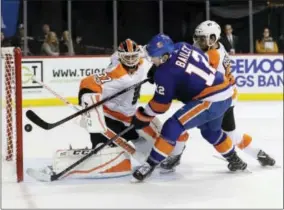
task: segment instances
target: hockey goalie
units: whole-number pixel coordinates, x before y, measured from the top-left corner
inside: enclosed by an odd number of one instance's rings
[[[54,155],[53,161],[52,165],[39,170],[31,169],[27,169],[27,174],[36,179],[42,181],[50,181],[50,176],[55,173],[59,173],[72,164],[91,151],[115,136],[130,125],[132,117],[135,113],[141,86],[137,88],[129,91],[113,99],[106,102],[101,106],[95,108],[81,116],[80,125],[86,129],[90,135],[90,140],[92,145],[92,149],[80,149],[58,150]],[[145,157],[147,157],[154,142],[160,131],[161,124],[157,118],[150,125],[142,130],[137,131],[133,129],[129,131],[116,140],[109,146],[104,148],[97,153],[77,166],[62,177],[75,178],[92,178],[117,177],[130,174],[132,169],[130,157],[143,162]],[[107,67],[103,73],[89,76],[85,78],[81,81],[78,95],[79,105],[83,108],[90,106],[111,95],[125,88],[140,82],[146,78],[151,65],[143,55],[143,48],[130,39],[127,39],[118,45],[118,50],[111,57],[111,64]],[[136,148],[132,150],[127,141],[131,141]]]

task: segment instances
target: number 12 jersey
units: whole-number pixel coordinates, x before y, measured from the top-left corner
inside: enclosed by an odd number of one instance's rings
[[[157,87],[153,98],[147,107],[147,113],[155,115],[156,114],[164,113],[170,106],[173,99],[178,100],[186,104],[188,102],[194,100],[201,100],[213,102],[225,100],[233,95],[233,89],[228,80],[222,73],[218,72],[213,68],[210,65],[206,56],[203,52],[189,44],[185,43],[181,43],[175,46],[177,46],[169,59],[166,63],[160,65],[155,73],[154,80]]]

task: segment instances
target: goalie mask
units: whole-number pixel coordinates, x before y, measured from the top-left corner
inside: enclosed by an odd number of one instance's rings
[[[205,21],[198,25],[195,30],[193,40],[194,40],[194,44],[201,48],[203,50],[207,50],[211,47],[220,39],[221,29],[219,25],[214,21],[208,21]]]
[[[139,63],[141,54],[139,46],[138,47],[137,43],[130,39],[126,39],[125,41],[121,42],[118,48],[118,54],[120,62],[124,65],[123,66],[127,68],[128,69],[136,69],[138,64]]]

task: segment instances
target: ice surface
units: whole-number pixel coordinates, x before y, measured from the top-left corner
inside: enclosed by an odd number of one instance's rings
[[[25,180],[22,184],[12,183],[2,183],[2,208],[9,208],[283,208],[283,102],[242,102],[237,105],[235,114],[238,129],[248,133],[253,136],[253,140],[268,153],[276,159],[279,168],[261,168],[257,161],[240,152],[240,156],[248,163],[252,174],[244,173],[235,174],[228,172],[224,161],[212,157],[218,153],[200,136],[198,129],[194,129],[190,131],[191,138],[182,159],[182,163],[175,173],[166,175],[160,175],[157,169],[151,177],[143,183],[137,184],[130,184],[130,176],[114,179],[86,180],[62,180],[51,183],[45,183],[37,182],[25,175]],[[73,123],[68,123],[49,131],[43,130],[35,125],[30,133],[24,132],[24,167],[40,168],[49,163],[55,150],[69,147],[69,143],[75,148],[90,146],[87,132]],[[52,107],[48,108],[31,108],[45,119],[53,122],[73,112],[69,107]],[[165,120],[182,105],[176,103],[172,105],[171,110],[160,118]],[[25,117],[24,125],[29,122]]]

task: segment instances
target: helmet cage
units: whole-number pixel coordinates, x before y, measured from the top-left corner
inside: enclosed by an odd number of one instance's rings
[[[118,50],[118,55],[120,60],[125,66],[130,67],[134,67],[139,63],[140,59],[140,50],[139,50],[135,52],[119,52]]]

